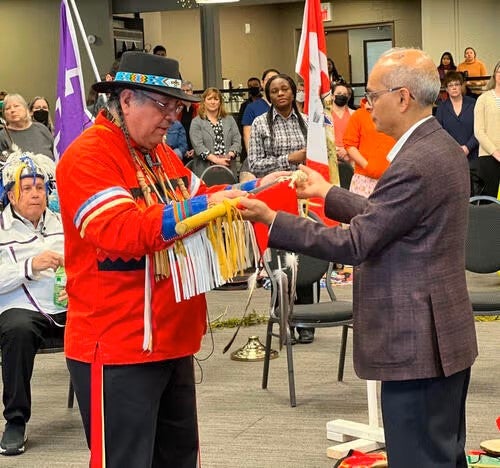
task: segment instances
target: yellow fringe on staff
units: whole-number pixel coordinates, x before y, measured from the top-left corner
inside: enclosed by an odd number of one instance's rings
[[[245,230],[244,223],[236,207],[239,201],[239,197],[234,199],[226,199],[221,203],[213,206],[202,212],[187,218],[176,224],[175,229],[179,235],[184,235],[193,230],[202,226],[207,225],[207,236],[216,254],[221,274],[225,281],[227,281],[235,277],[238,273],[243,274],[247,260],[247,249],[245,243]]]
[[[226,215],[231,208],[237,209],[235,208],[239,202],[240,197],[232,199],[227,199],[222,203],[213,206],[202,212],[198,213],[183,220],[176,224],[175,229],[176,233],[182,236],[195,229],[202,226],[219,217]]]

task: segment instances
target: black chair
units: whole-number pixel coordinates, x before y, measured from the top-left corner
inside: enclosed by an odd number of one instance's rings
[[[232,171],[225,166],[217,165],[212,165],[205,169],[202,174],[200,178],[204,181],[207,186],[220,185],[231,185],[237,183],[236,178]]]
[[[191,159],[185,164],[185,167],[191,169],[194,163],[194,161],[195,160]]]
[[[345,189],[349,190],[352,177],[353,177],[354,171],[353,167],[350,163],[340,161],[338,164],[339,177],[340,181],[340,186]]]
[[[58,327],[49,327],[47,334],[44,338],[44,341],[36,354],[50,354],[55,353],[64,352],[64,328]],[[74,404],[74,390],[71,378],[69,378],[68,394],[67,401],[67,408],[73,408]]]
[[[333,264],[327,261],[299,254],[296,283],[297,287],[311,286],[320,281],[326,272],[326,287],[330,300],[325,302],[315,302],[314,304],[302,305],[293,304],[293,300],[285,301],[282,296],[288,289],[290,281],[289,271],[284,275],[275,276],[274,271],[278,269],[278,257],[282,258],[280,266],[285,267],[284,257],[287,252],[270,249],[271,261],[264,260],[264,267],[271,281],[271,295],[270,314],[266,334],[265,353],[263,373],[262,388],[267,388],[269,369],[272,337],[285,336],[284,343],[287,355],[290,403],[292,407],[296,406],[292,340],[291,336],[290,327],[314,328],[329,327],[342,327],[342,331],[339,358],[337,380],[342,382],[343,378],[348,330],[352,323],[352,301],[337,301],[330,280]],[[279,334],[273,332],[274,325],[278,326]]]
[[[484,274],[500,271],[500,201],[494,198],[485,196],[470,197],[469,214],[469,221],[466,242],[466,269],[472,272]],[[469,291],[474,314],[481,316],[493,316],[500,315],[500,289],[487,291]]]

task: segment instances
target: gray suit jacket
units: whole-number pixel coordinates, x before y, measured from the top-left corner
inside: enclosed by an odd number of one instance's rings
[[[460,147],[435,119],[431,118],[419,126],[408,139],[368,199],[336,187],[330,190],[325,201],[326,216],[351,225],[349,229],[329,228],[281,212],[277,216],[270,234],[269,246],[302,252],[314,256],[357,266],[354,271],[353,301],[354,311],[354,367],[360,378],[379,380],[406,380],[450,375],[471,366],[477,355],[475,328],[465,280],[465,240],[468,217],[469,175],[467,162]]]
[[[212,164],[208,161],[203,161],[199,155],[207,150],[213,154],[215,142],[215,135],[210,121],[197,116],[192,121],[189,134],[193,148],[195,152],[194,160],[192,169],[199,177],[204,170]],[[225,152],[233,151],[237,154],[241,154],[241,137],[236,123],[233,117],[228,115],[222,118],[223,133],[224,137]],[[236,177],[236,160],[232,159],[230,167]]]

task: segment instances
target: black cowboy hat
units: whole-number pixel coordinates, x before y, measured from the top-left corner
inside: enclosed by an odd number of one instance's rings
[[[179,65],[176,60],[142,52],[134,52],[132,51],[123,53],[114,81],[104,81],[93,84],[91,88],[100,93],[110,93],[117,88],[138,89],[145,91],[153,92],[182,100],[193,102],[199,102],[199,97],[184,93],[181,89],[182,82],[179,71]]]

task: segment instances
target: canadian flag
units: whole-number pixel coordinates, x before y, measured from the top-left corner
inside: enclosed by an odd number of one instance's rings
[[[302,78],[304,82],[305,94],[304,111],[308,116],[307,153],[307,165],[321,173],[326,180],[330,179],[329,174],[327,148],[325,130],[325,115],[321,98],[330,92],[330,82],[328,72],[325,37],[320,6],[320,0],[306,0],[304,12],[302,29],[296,65],[296,71]]]
[[[305,95],[304,110],[308,117],[308,126],[306,151],[307,155],[306,164],[321,174],[326,180],[338,185],[338,169],[336,165],[336,157],[332,122],[325,119],[325,111],[321,100],[331,92],[327,61],[325,35],[323,27],[320,0],[306,0],[305,4],[301,37],[296,65],[296,71],[302,78],[304,82]],[[311,210],[318,214],[326,225],[331,226],[339,224],[325,216],[324,209],[324,199],[311,199],[309,204]],[[330,148],[331,157],[329,165],[328,148]],[[332,173],[332,160],[334,169]],[[326,128],[328,124],[328,135]],[[327,136],[329,142],[327,146]]]

